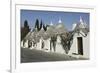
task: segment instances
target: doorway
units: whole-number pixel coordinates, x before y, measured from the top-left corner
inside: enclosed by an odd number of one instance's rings
[[[82,37],[77,37],[78,50],[78,54],[80,55],[83,55],[83,41]]]

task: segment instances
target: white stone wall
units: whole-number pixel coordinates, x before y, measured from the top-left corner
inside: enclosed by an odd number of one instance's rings
[[[61,42],[61,37],[59,36],[57,36],[56,48],[56,52],[59,53],[66,54],[65,50],[64,50],[62,45]]]
[[[36,42],[36,48],[37,50],[41,50],[42,43],[42,39],[41,38],[37,44]]]
[[[26,40],[24,44],[24,48],[28,48],[28,40]]]
[[[71,46],[70,50],[68,54],[71,55],[74,53],[78,54],[76,53],[78,53],[77,46],[77,39],[78,35],[76,33],[73,37],[73,42]]]
[[[45,43],[44,49],[46,52],[50,52],[50,40],[52,39],[48,38],[47,40],[44,40],[44,45]]]
[[[83,50],[84,54],[83,57],[88,58],[89,58],[89,56],[90,52],[89,54],[90,48],[90,34],[88,34],[86,38],[83,38]]]

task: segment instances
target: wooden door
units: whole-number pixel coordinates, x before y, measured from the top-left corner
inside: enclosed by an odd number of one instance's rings
[[[83,55],[83,41],[82,37],[77,37],[78,49],[78,54]]]

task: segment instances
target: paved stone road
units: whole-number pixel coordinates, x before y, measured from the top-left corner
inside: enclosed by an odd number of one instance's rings
[[[64,61],[75,60],[79,60],[77,58],[69,56],[66,54],[61,54],[49,52],[46,52],[38,50],[32,49],[34,50],[30,50],[27,48],[21,48],[21,63],[34,62],[40,62],[53,61]]]

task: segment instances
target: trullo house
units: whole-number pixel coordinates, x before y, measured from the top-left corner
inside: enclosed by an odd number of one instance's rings
[[[85,58],[89,58],[89,40],[90,34],[88,25],[83,21],[81,17],[80,16],[80,21],[77,23],[73,24],[72,32],[73,38],[73,42],[70,48],[70,50],[68,54],[71,55],[75,56],[80,57],[80,56]]]

